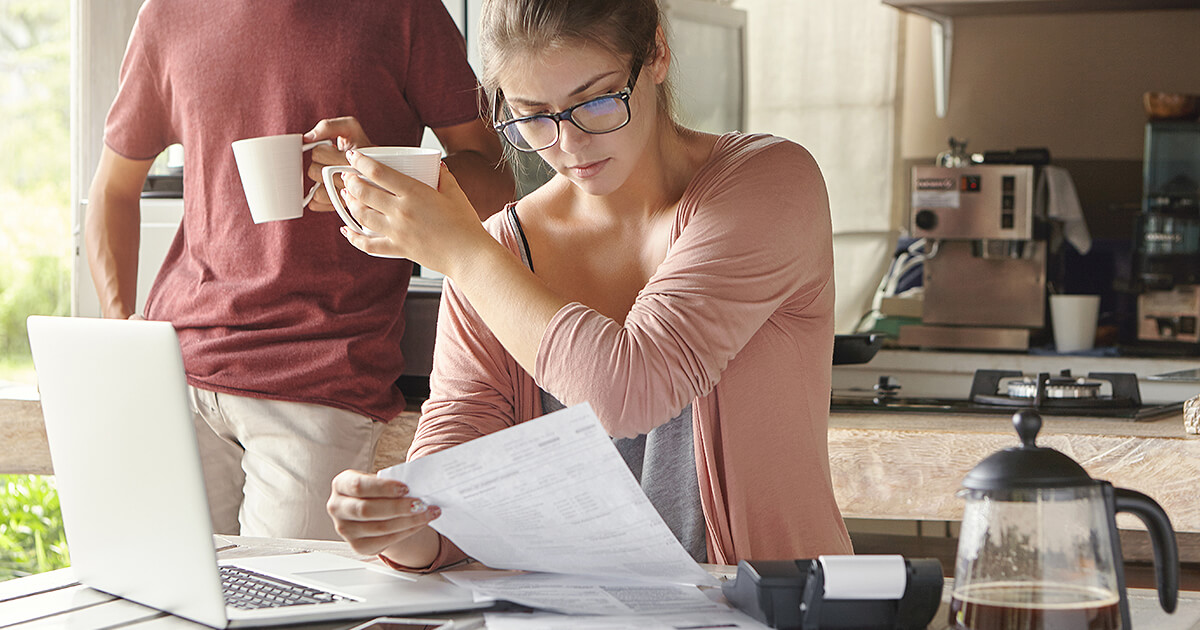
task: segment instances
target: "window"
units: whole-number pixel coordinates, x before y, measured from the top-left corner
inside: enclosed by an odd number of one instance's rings
[[[24,324],[29,314],[70,314],[71,204],[69,97],[70,51],[70,0],[9,0],[0,4],[0,146],[4,147],[6,161],[0,171],[0,289],[0,398],[31,397],[36,381]],[[0,475],[0,580],[58,568],[68,564],[65,540],[53,478],[28,475]]]
[[[69,113],[69,0],[5,2],[0,17],[0,64],[3,68],[0,84],[0,145],[5,148],[7,163],[0,171],[0,250],[5,253],[0,260],[0,382],[35,384],[24,322],[29,314],[70,314],[70,265],[71,243]]]

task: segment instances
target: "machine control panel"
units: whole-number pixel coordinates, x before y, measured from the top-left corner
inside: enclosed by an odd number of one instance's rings
[[[1013,229],[1015,226],[1015,209],[1016,203],[1015,194],[1015,176],[1007,175],[1001,177],[1002,184],[1001,209],[1001,229]]]
[[[976,165],[968,167],[953,168],[926,166],[914,167],[912,171],[911,230],[915,237],[960,240],[964,239],[1029,240],[1033,238],[1033,201],[1034,167],[1029,165]]]

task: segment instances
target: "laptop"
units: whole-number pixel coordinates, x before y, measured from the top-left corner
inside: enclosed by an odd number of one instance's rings
[[[258,557],[218,563],[179,342],[169,322],[33,316],[28,319],[28,331],[39,384],[41,403],[75,578],[86,586],[216,628],[274,625],[386,615],[412,615],[485,608],[493,604],[435,575],[408,575],[374,564],[323,552]],[[223,573],[259,573],[280,592],[268,607],[244,593],[232,604],[224,592]]]

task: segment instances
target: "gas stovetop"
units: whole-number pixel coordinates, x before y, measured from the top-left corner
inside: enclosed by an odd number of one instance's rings
[[[1090,373],[1085,377],[1074,377],[1066,370],[1053,377],[1046,373],[1028,376],[1016,371],[1000,370],[980,370],[975,373],[971,389],[965,398],[906,397],[890,377],[883,376],[871,391],[835,391],[831,399],[831,412],[953,413],[962,414],[1011,414],[1021,408],[1033,408],[1043,415],[1091,418],[1111,418],[1138,421],[1151,420],[1181,411],[1183,403],[1143,404],[1135,375],[1122,373]]]

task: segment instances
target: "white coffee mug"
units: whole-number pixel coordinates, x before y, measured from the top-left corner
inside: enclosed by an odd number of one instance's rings
[[[297,133],[244,139],[233,142],[232,147],[248,205],[255,224],[302,217],[305,206],[310,202],[319,184],[314,184],[307,194],[303,194],[302,154],[316,146],[334,144],[328,139],[302,145],[302,134]]]
[[[355,150],[399,172],[414,178],[436,189],[439,180],[441,151],[419,147],[369,147]],[[342,203],[332,176],[341,173],[359,173],[351,166],[327,166],[322,169],[323,182],[335,209],[348,228],[364,236],[378,236],[378,234],[360,225],[351,215]]]
[[[1051,317],[1056,349],[1060,353],[1078,352],[1093,349],[1096,332],[1100,300],[1099,295],[1050,295]]]

